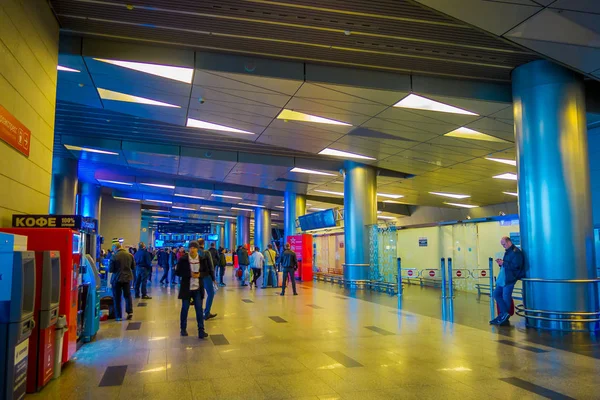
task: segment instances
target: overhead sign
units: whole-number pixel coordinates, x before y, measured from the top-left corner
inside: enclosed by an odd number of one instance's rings
[[[3,107],[0,104],[0,139],[21,153],[28,157],[30,152],[31,133],[29,129],[19,121]]]
[[[97,233],[97,220],[91,218],[78,215],[22,215],[14,214],[12,220],[12,227],[17,228],[71,228],[69,229],[84,231],[88,233]]]
[[[428,245],[428,241],[427,237],[419,237],[418,241],[419,245],[419,247],[427,247]]]
[[[157,228],[157,233],[176,233],[193,234],[211,234],[211,224],[201,224],[179,223],[170,223],[168,224],[160,224]]]

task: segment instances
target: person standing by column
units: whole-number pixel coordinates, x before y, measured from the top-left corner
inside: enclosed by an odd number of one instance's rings
[[[265,264],[265,268],[263,280],[263,288],[266,288],[268,285],[269,278],[271,278],[271,283],[272,287],[278,287],[277,278],[277,273],[275,269],[276,268],[277,252],[273,248],[273,247],[270,243],[264,253]]]
[[[159,261],[158,259],[159,264],[163,269],[163,274],[160,280],[160,285],[164,284],[169,285],[169,281],[170,259],[170,248],[167,247],[165,251],[165,249],[161,249],[159,253]]]
[[[247,277],[246,277],[248,269],[249,263],[250,265],[249,259],[248,250],[242,245],[241,244],[237,251],[238,263],[240,268],[242,272],[241,281],[241,286],[249,286],[246,282]]]
[[[182,255],[177,263],[176,272],[180,279],[180,288],[178,297],[182,302],[180,317],[180,336],[188,336],[187,327],[187,322],[190,302],[193,298],[198,330],[198,337],[201,339],[208,337],[204,327],[204,319],[202,307],[202,302],[204,294],[204,290],[203,281],[200,276],[201,264],[202,259],[199,254],[200,246],[196,240],[189,243],[189,254]]]
[[[140,287],[141,289],[142,299],[151,299],[151,297],[147,295],[147,284],[149,275],[151,270],[152,262],[152,257],[146,248],[145,244],[142,242],[140,242],[138,251],[136,252],[134,257],[136,266],[135,293],[135,297],[136,299],[140,298]]]
[[[224,283],[224,279],[226,268],[227,263],[226,260],[226,251],[227,250],[222,247],[220,248],[219,249],[219,264],[218,262],[219,270],[219,286],[223,287],[227,285]]]
[[[250,289],[254,285],[255,288],[258,288],[257,282],[261,275],[262,270],[264,266],[264,256],[260,251],[260,247],[256,246],[254,251],[250,257],[250,266],[253,272],[253,279],[250,283]]]
[[[524,259],[522,251],[513,244],[510,238],[504,236],[501,240],[501,245],[505,248],[505,253],[503,259],[497,259],[496,261],[500,267],[500,271],[496,280],[496,286],[493,292],[493,297],[496,301],[500,312],[497,318],[491,321],[490,324],[497,325],[505,324],[510,318],[509,310],[512,303],[512,293],[516,282],[524,276]]]
[[[281,265],[283,270],[282,287],[282,291],[279,295],[284,296],[285,294],[286,286],[288,275],[292,285],[293,291],[293,295],[298,295],[296,288],[295,276],[294,276],[298,266],[297,259],[295,252],[291,250],[291,246],[288,242],[285,245],[285,250],[281,257]]]
[[[206,320],[216,317],[218,314],[211,314],[212,305],[217,287],[216,282],[215,271],[212,252],[209,250],[205,252],[204,245],[204,239],[201,238],[197,241],[200,247],[199,251],[199,255],[201,258],[201,263],[200,278],[202,279],[204,288],[207,294],[203,317]]]
[[[127,314],[127,320],[131,320],[133,316],[132,300],[131,293],[131,282],[133,279],[133,272],[135,268],[135,262],[133,256],[122,247],[121,242],[114,245],[115,252],[110,261],[109,268],[109,272],[112,273],[111,281],[114,303],[115,315],[116,321],[122,321],[122,299],[125,298],[125,310]]]

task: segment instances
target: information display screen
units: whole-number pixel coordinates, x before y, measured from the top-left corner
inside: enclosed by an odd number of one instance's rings
[[[302,216],[299,217],[300,226],[302,231],[306,231],[311,230],[332,227],[336,226],[335,214],[334,209],[329,209],[327,210],[313,213]]]

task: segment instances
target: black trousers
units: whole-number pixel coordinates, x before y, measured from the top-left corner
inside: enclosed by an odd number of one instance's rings
[[[164,283],[166,279],[166,284],[169,284],[168,275],[169,277],[169,269],[171,269],[167,266],[164,266],[163,269],[163,275],[161,279],[160,278],[160,283]]]
[[[219,279],[221,284],[225,283],[224,282],[225,268],[227,267],[223,266],[219,266]]]
[[[293,269],[287,268],[283,268],[282,288],[282,292],[285,293],[287,283],[288,275],[292,284],[293,292],[293,293],[297,293],[296,288],[296,284],[294,274],[295,276],[295,270]]]
[[[127,314],[133,314],[131,291],[131,282],[115,282],[112,286],[113,297],[114,301],[115,317],[118,318],[122,318],[122,303],[123,297],[125,300],[125,309]]]
[[[260,278],[262,270],[259,268],[252,268],[253,274],[253,278],[252,283],[255,284],[256,284],[257,280]]]

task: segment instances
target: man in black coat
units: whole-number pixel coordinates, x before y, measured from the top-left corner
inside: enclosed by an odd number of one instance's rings
[[[111,283],[114,301],[115,317],[117,321],[122,321],[122,300],[124,297],[127,316],[127,320],[131,320],[133,316],[132,300],[131,293],[131,282],[133,278],[133,272],[135,269],[135,264],[133,256],[124,249],[120,242],[115,245],[115,252],[110,260],[109,268],[109,272],[112,273],[111,279]]]
[[[283,272],[282,287],[282,291],[280,294],[281,296],[285,295],[286,285],[288,276],[292,284],[293,292],[293,296],[297,295],[296,285],[295,278],[295,272],[298,267],[297,257],[295,253],[291,248],[291,244],[287,243],[285,245],[285,250],[281,257],[281,264]]]
[[[203,250],[203,239],[199,239],[201,243],[192,240],[189,244],[189,252],[181,257],[177,264],[176,273],[180,278],[180,288],[178,298],[182,300],[182,304],[180,318],[180,332],[181,336],[188,336],[187,329],[187,321],[190,302],[193,298],[198,328],[198,335],[201,340],[209,336],[204,329],[204,316],[202,306],[202,302],[204,295],[204,289],[203,280],[201,277],[201,270],[209,269],[212,264],[211,256],[209,252]]]

